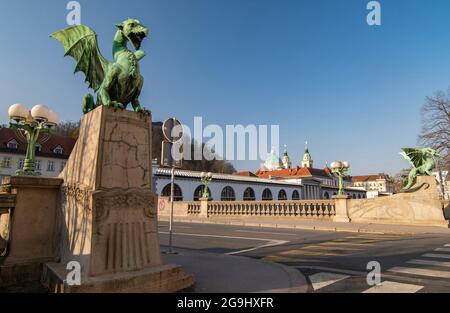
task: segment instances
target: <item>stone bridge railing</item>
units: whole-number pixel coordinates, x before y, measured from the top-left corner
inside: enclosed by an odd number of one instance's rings
[[[288,201],[208,201],[188,201],[174,202],[174,215],[187,217],[190,216],[203,217],[224,216],[247,217],[276,217],[297,218],[330,219],[336,217],[336,204],[334,199],[332,200],[310,200]],[[170,213],[170,201],[166,198],[160,198],[159,205],[159,216],[168,216]]]
[[[315,218],[331,218],[336,215],[334,200],[310,200],[308,201],[259,201],[211,202],[208,203],[208,216],[243,216],[276,217],[292,217]]]

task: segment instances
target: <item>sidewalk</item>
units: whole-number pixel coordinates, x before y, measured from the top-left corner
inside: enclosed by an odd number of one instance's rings
[[[273,218],[263,218],[257,217],[245,218],[233,217],[229,218],[223,217],[217,217],[203,218],[191,216],[187,217],[179,217],[174,217],[175,222],[230,225],[249,227],[269,228],[290,229],[312,230],[340,232],[371,233],[382,234],[403,234],[407,235],[428,234],[450,234],[450,228],[422,226],[397,225],[383,224],[355,223],[340,223],[323,220],[298,220],[294,219],[290,220]],[[169,216],[159,216],[159,221],[169,221]]]
[[[166,264],[177,264],[182,266],[186,273],[194,276],[195,284],[193,290],[187,290],[196,293],[277,293],[281,292],[286,293],[306,293],[308,289],[308,284],[306,278],[296,269],[273,263],[271,263],[249,258],[177,249],[178,254],[174,255],[163,254],[163,259]]]

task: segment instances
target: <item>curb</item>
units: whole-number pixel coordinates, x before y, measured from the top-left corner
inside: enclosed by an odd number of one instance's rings
[[[438,232],[426,231],[422,232],[406,231],[384,230],[374,230],[363,228],[350,228],[352,229],[334,227],[318,226],[289,225],[285,224],[271,224],[265,223],[243,222],[208,221],[204,220],[182,219],[174,218],[174,222],[185,223],[198,224],[221,225],[241,226],[246,227],[268,228],[285,229],[293,229],[317,231],[337,232],[358,233],[372,234],[387,235],[421,235],[430,234],[445,233],[443,232]],[[170,220],[165,217],[158,217],[158,220],[167,222]]]
[[[239,260],[246,260],[252,263],[264,264],[268,266],[277,268],[281,270],[287,274],[290,287],[269,290],[259,291],[255,291],[251,293],[307,293],[309,289],[309,285],[308,281],[304,275],[298,270],[296,268],[273,262],[266,261],[250,257],[233,255],[222,254],[207,252],[202,252],[194,250],[186,249],[179,249],[180,253],[199,254],[208,255],[220,258],[232,259]],[[197,286],[197,280],[195,280],[195,273],[194,276],[194,281],[195,283],[188,292],[191,291],[195,293],[195,289]],[[193,275],[190,272],[189,275]]]
[[[284,270],[287,274],[289,278],[291,287],[283,289],[276,290],[272,290],[264,291],[264,293],[308,293],[309,288],[309,284],[305,276],[298,270],[296,268],[287,266],[279,263],[275,263],[256,259],[253,260],[263,263],[267,263],[278,267]],[[244,258],[249,258],[247,257],[241,257]]]

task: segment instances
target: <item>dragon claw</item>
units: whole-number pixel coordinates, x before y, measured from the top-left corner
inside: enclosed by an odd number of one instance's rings
[[[145,117],[146,116],[150,116],[151,113],[150,112],[148,109],[140,107],[139,107],[135,109],[135,112],[140,114],[140,115]]]

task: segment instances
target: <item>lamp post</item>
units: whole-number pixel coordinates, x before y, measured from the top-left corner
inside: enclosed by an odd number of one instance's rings
[[[339,190],[338,195],[341,196],[345,196],[344,183],[344,178],[349,175],[348,174],[350,168],[350,164],[349,162],[345,162],[337,161],[338,162],[333,162],[330,167],[331,167],[332,173],[338,178],[339,182]]]
[[[14,104],[9,108],[8,112],[10,119],[10,128],[24,131],[27,141],[27,149],[25,161],[22,169],[17,170],[16,175],[21,176],[40,176],[41,174],[36,169],[36,163],[35,159],[36,145],[38,138],[41,133],[48,133],[52,127],[56,126],[59,122],[59,117],[44,105],[37,105],[33,107],[31,111],[23,105],[19,104]]]
[[[212,172],[211,174],[210,172],[208,173],[202,172],[201,175],[201,182],[203,183],[204,187],[203,193],[202,196],[203,199],[209,199],[210,197],[208,185],[210,184],[213,178]]]

